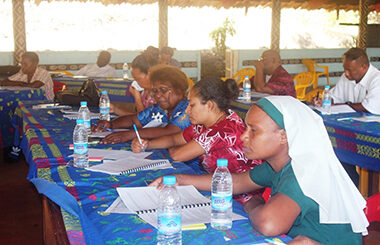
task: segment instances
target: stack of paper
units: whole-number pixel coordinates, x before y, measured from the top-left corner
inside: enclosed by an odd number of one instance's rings
[[[132,211],[137,214],[148,223],[157,228],[157,212],[159,192],[155,187],[133,187],[127,188],[121,187],[116,190],[127,208],[128,212]],[[194,186],[176,186],[181,199],[182,208],[181,221],[182,226],[186,226],[203,223],[210,223],[211,219],[211,203],[209,199],[205,197],[196,190]],[[240,215],[233,213],[233,220],[247,219]]]

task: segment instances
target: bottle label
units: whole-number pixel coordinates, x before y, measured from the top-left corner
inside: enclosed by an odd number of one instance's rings
[[[84,123],[85,128],[91,128],[91,125],[90,120],[85,120]]]
[[[74,154],[86,154],[88,150],[88,143],[74,143]]]
[[[180,214],[166,213],[162,213],[158,215],[158,231],[163,234],[168,235],[174,234],[179,232],[181,229],[181,216]]]
[[[226,192],[222,193],[212,193],[211,204],[213,209],[218,210],[226,211],[232,208],[232,194],[230,194]]]
[[[326,99],[328,100],[323,100],[323,102],[322,107],[326,107],[331,106],[331,100],[330,100]]]
[[[109,107],[100,107],[100,114],[109,114]]]

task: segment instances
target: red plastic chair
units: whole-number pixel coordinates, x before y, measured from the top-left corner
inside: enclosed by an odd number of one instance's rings
[[[58,91],[62,91],[66,89],[66,84],[61,82],[56,81],[52,82],[54,83],[54,86],[53,89],[55,95]]]
[[[364,211],[369,223],[376,221],[380,221],[380,193],[378,193],[373,195],[367,199],[367,206],[364,210]]]

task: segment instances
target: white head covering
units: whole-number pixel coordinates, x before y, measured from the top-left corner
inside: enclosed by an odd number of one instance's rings
[[[289,155],[291,158],[291,164],[297,180],[304,194],[312,199],[319,204],[320,223],[331,224],[350,223],[353,231],[356,233],[368,234],[366,227],[369,225],[363,210],[366,206],[366,202],[355,186],[352,182],[334,153],[332,145],[321,117],[304,104],[293,97],[287,96],[270,96],[260,100],[257,104],[263,110],[281,127],[278,118],[282,113],[283,123],[283,127],[286,131],[289,148]]]

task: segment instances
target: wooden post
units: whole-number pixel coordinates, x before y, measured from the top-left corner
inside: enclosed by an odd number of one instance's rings
[[[270,48],[276,51],[279,51],[280,47],[280,30],[281,10],[281,0],[272,0],[272,16],[271,35],[271,43]]]
[[[12,0],[13,25],[14,43],[14,55],[13,62],[14,60],[14,65],[18,65],[21,61],[21,58],[22,54],[26,52],[26,42],[25,23],[24,2],[24,0]]]
[[[368,25],[367,20],[368,22],[368,0],[359,0],[359,15],[360,13],[359,30],[357,47],[361,48],[365,50],[366,50],[367,46],[367,41]]]
[[[159,47],[160,49],[165,46],[168,46],[168,0],[159,0],[159,43]]]

